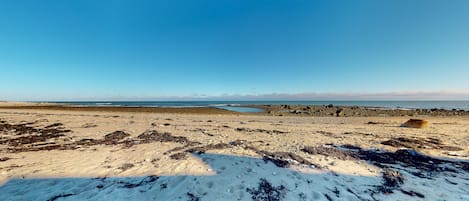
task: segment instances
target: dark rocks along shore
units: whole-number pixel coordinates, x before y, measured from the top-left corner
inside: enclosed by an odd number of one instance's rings
[[[403,116],[415,117],[416,116],[469,116],[469,111],[459,110],[455,109],[449,110],[433,108],[434,109],[401,109],[381,108],[375,107],[353,106],[318,105],[256,105],[250,107],[255,107],[264,109],[266,113],[275,116],[324,116],[347,117],[372,117],[381,116],[385,117],[390,116],[394,117]]]

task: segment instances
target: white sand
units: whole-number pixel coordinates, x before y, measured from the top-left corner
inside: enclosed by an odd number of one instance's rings
[[[117,130],[123,130],[135,137],[147,130],[156,130],[186,137],[190,140],[208,144],[222,142],[226,143],[240,139],[249,141],[258,149],[272,152],[281,151],[294,153],[323,168],[296,166],[289,168],[280,168],[269,162],[264,162],[255,152],[237,147],[209,151],[209,154],[191,156],[184,160],[173,160],[163,153],[182,144],[171,142],[158,142],[136,145],[130,148],[124,148],[120,145],[100,145],[71,150],[59,150],[13,153],[6,153],[7,145],[0,145],[1,157],[8,157],[12,159],[0,163],[0,181],[6,184],[0,187],[1,200],[46,200],[58,195],[74,194],[57,200],[190,200],[189,192],[203,200],[252,200],[247,188],[257,188],[260,178],[265,178],[275,186],[283,185],[287,189],[284,200],[300,200],[305,196],[307,200],[327,200],[325,193],[334,200],[373,200],[372,196],[379,200],[469,200],[469,172],[435,174],[432,179],[423,179],[410,174],[411,170],[401,167],[397,167],[406,179],[401,188],[425,194],[425,199],[406,195],[399,191],[388,195],[370,192],[378,185],[382,183],[381,173],[382,169],[364,161],[340,160],[336,158],[319,155],[309,155],[299,150],[305,146],[316,146],[330,143],[338,145],[349,144],[367,148],[375,148],[393,151],[397,149],[380,143],[393,137],[430,137],[440,139],[444,144],[459,147],[464,150],[452,151],[432,149],[422,149],[417,151],[431,156],[468,161],[469,157],[469,118],[461,117],[456,118],[436,117],[427,118],[430,122],[430,127],[426,129],[411,129],[398,126],[409,118],[403,117],[359,117],[345,118],[323,117],[280,117],[239,115],[199,115],[132,113],[120,113],[22,110],[0,109],[0,120],[12,123],[36,122],[33,126],[42,127],[58,122],[63,123],[65,128],[72,130],[67,136],[73,140],[86,138],[101,139],[105,135]],[[282,134],[270,134],[263,132],[236,131],[236,128],[275,130],[289,132]],[[144,180],[143,185],[133,188],[122,187],[130,183],[134,184]],[[148,179],[147,174],[160,176],[156,181],[145,183]],[[133,167],[124,171],[118,168],[127,163],[132,163]],[[370,121],[380,122],[384,124],[366,124]],[[96,177],[110,177],[103,180],[92,179]],[[334,192],[336,187],[339,192],[336,196]],[[104,188],[96,188],[101,184]]]

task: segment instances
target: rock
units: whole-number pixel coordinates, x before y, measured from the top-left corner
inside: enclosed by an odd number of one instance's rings
[[[125,171],[135,166],[133,165],[135,164],[129,163],[125,163],[120,167],[117,169],[122,169],[120,170]]]
[[[342,108],[341,108],[337,110],[335,114],[336,114],[337,117],[344,116],[344,113]]]
[[[409,120],[402,124],[401,127],[416,128],[424,128],[428,127],[428,123],[429,124],[427,120],[421,119],[409,119]]]

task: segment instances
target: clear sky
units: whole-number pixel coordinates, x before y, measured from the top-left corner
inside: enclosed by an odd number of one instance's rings
[[[219,97],[244,95],[330,93],[336,94],[415,93],[425,92],[466,93],[469,89],[469,1],[465,0],[369,0],[365,1],[335,0],[314,1],[304,0],[294,1],[258,0],[177,0],[159,1],[80,0],[76,1],[52,0],[2,0],[0,4],[0,99],[9,100],[101,99],[151,98],[181,96],[188,97],[215,96]]]

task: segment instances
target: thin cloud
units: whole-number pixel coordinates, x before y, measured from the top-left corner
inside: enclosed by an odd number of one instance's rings
[[[406,91],[404,92],[394,92],[372,93],[317,93],[313,92],[309,93],[277,93],[255,94],[228,94],[218,95],[196,94],[185,96],[127,96],[123,95],[104,97],[95,96],[69,97],[50,97],[46,98],[34,97],[13,99],[11,100],[28,101],[203,101],[218,100],[222,101],[263,100],[267,101],[284,100],[297,100],[301,101],[328,100],[469,100],[469,91]]]

